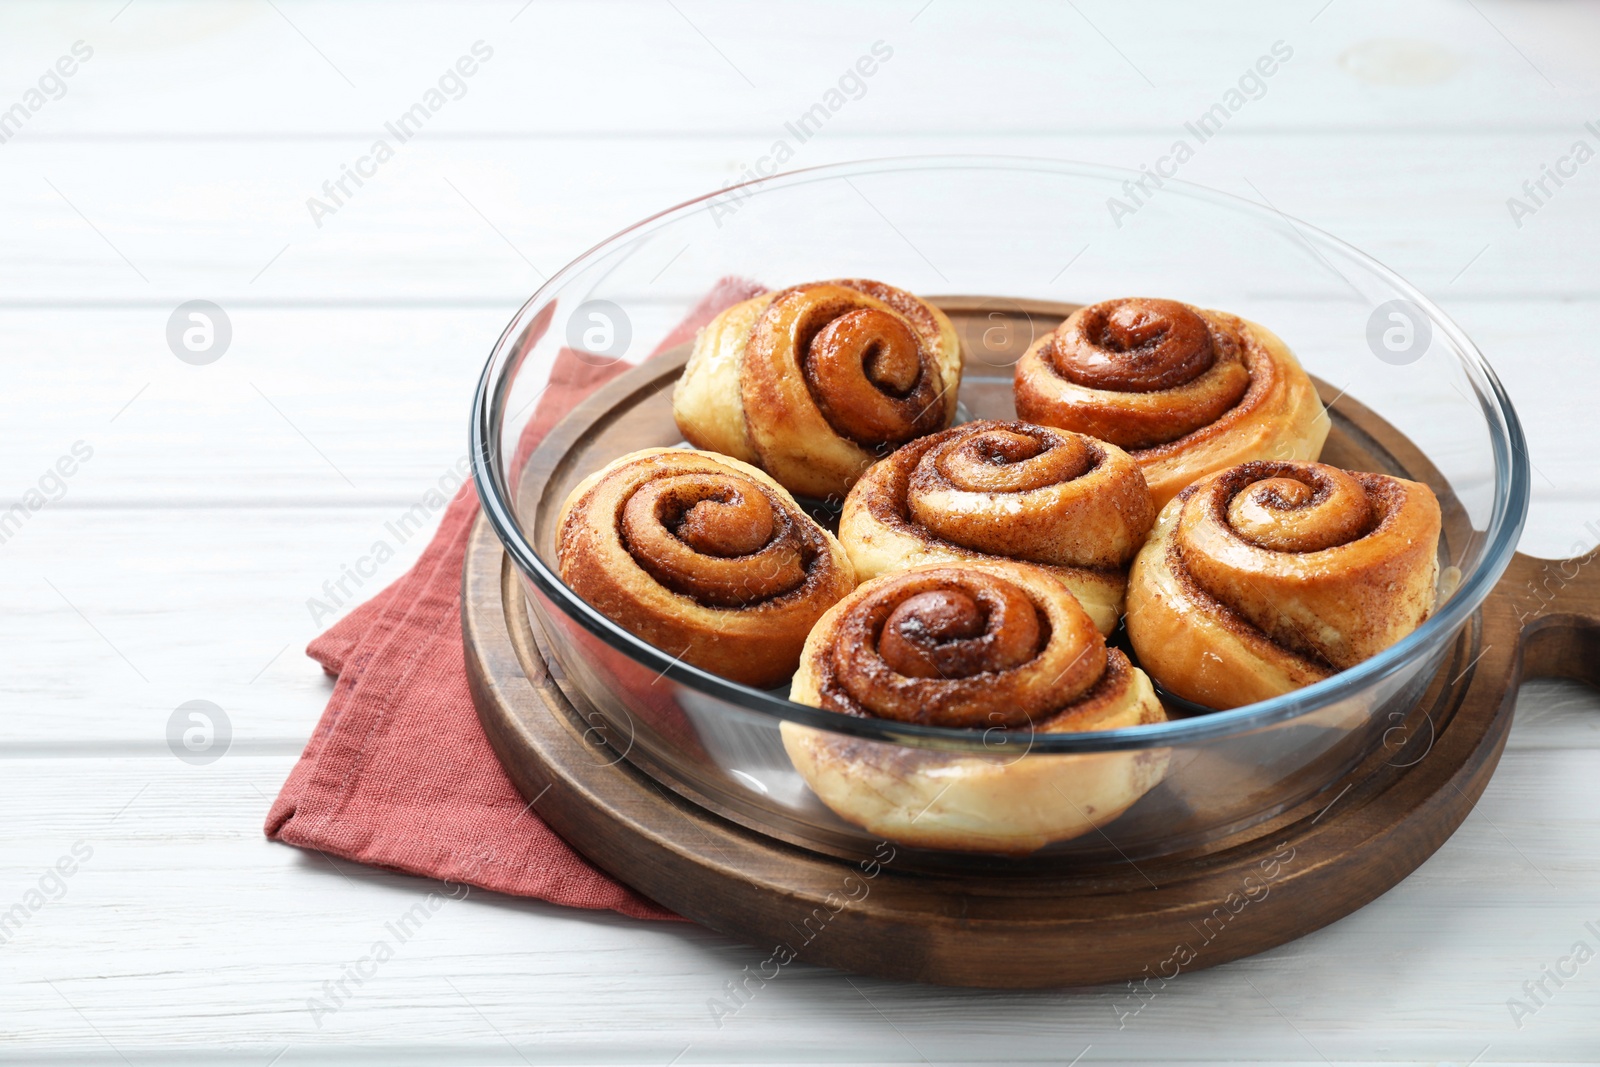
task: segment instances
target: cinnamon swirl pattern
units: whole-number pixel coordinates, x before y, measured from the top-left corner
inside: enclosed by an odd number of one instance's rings
[[[1017,411],[1023,419],[1088,434],[1127,449],[1143,470],[1158,508],[1205,474],[1257,459],[1291,461],[1316,460],[1331,427],[1314,387],[1287,346],[1267,329],[1238,317],[1169,300],[1133,298],[1108,301],[1077,310],[1052,333],[1038,340],[1018,363],[1013,386]]]
[[[1126,584],[1126,569],[1154,523],[1155,511],[1144,477],[1135,462],[1119,448],[1078,434],[1019,422],[978,421],[913,441],[870,468],[846,497],[838,536],[862,580],[932,562],[957,562],[998,557],[1045,565],[1075,596],[1102,634],[1116,629]]]
[[[1127,601],[1127,629],[1141,663],[1161,685],[1179,697],[1223,710],[1282,695],[1355,665],[1402,639],[1430,615],[1436,598],[1441,511],[1435,494],[1423,484],[1383,475],[1344,471],[1324,464],[1257,461],[1217,473],[1186,490],[1163,509],[1154,533],[1133,564]]]
[[[903,443],[951,425],[955,414],[962,364],[961,346],[953,326],[942,312],[908,293],[874,280],[847,279],[805,284],[747,300],[722,312],[701,332],[674,393],[673,408],[677,426],[691,444],[759,465],[790,491],[808,497],[842,496],[871,463]]]
[[[736,681],[767,688],[786,681],[794,670],[807,634],[823,612],[854,588],[854,570],[839,544],[800,509],[791,496],[764,473],[735,459],[683,450],[656,448],[636,452],[616,460],[577,485],[565,502],[559,524],[558,559],[561,578],[586,602],[619,625],[671,655]]]
[[[841,818],[895,841],[928,847],[1024,853],[1090,831],[1121,814],[1161,779],[1168,757],[1163,749],[1101,754],[1048,755],[1028,751],[1037,734],[1110,729],[1166,721],[1148,678],[1106,641],[1069,591],[1048,571],[1028,564],[988,561],[925,566],[867,581],[823,616],[807,641],[789,699],[842,714],[972,730],[989,752],[966,756],[848,737],[786,722],[782,727],[786,751],[813,791]]]

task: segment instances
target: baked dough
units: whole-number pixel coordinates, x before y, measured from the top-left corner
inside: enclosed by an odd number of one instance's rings
[[[1020,418],[1091,435],[1125,448],[1142,467],[1158,509],[1201,476],[1252,460],[1315,461],[1331,426],[1313,385],[1286,344],[1264,327],[1225,312],[1204,310],[1172,300],[1136,298],[1108,301],[1077,310],[1054,331],[1035,342],[1017,364],[1013,391]]]
[[[868,581],[825,614],[808,639],[789,699],[842,714],[969,729],[988,751],[971,755],[855,738],[786,721],[781,728],[785,748],[800,774],[825,804],[842,818],[875,834],[910,846],[1022,854],[1093,831],[1114,819],[1161,781],[1170,755],[1165,748],[1054,755],[1030,751],[1035,735],[1128,727],[1166,721],[1148,678],[1102,636],[1069,591],[1048,570],[1027,564],[980,561],[919,567]]]
[[[1209,476],[1168,503],[1131,571],[1125,624],[1141,664],[1161,686],[1182,698],[1220,710],[1281,696],[1360,663],[1410,633],[1430,615],[1436,600],[1441,512],[1433,491],[1419,483],[1372,473],[1349,472],[1322,464],[1257,461]]]
[[[583,480],[567,497],[559,520],[558,559],[561,578],[581,598],[616,623],[665,652],[735,681],[766,688],[784,683],[794,670],[807,634],[823,612],[855,587],[854,570],[837,540],[805,514],[785,490],[759,469],[728,457],[679,449],[653,448],[625,455]]]
[[[1005,558],[1045,565],[1074,594],[1102,633],[1110,634],[1118,625],[1126,583],[1126,569],[1154,523],[1155,509],[1139,466],[1121,449],[1086,436],[1020,422],[977,421],[913,441],[870,468],[845,499],[838,535],[861,581],[926,563]]]
[[[812,498],[840,500],[867,467],[902,443],[949,426],[955,417],[963,351],[953,325],[939,309],[900,289],[867,279],[843,279],[800,285],[747,300],[726,309],[700,332],[672,399],[675,421],[689,443],[760,466],[793,493]]]

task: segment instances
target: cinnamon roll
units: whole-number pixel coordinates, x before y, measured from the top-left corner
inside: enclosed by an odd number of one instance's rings
[[[845,498],[838,536],[862,580],[921,564],[1001,557],[1045,565],[1074,595],[1103,634],[1116,629],[1126,584],[1126,567],[1145,540],[1156,514],[1139,466],[1120,448],[1076,433],[1016,422],[978,421],[915,440],[871,467]]]
[[[1256,459],[1316,460],[1331,426],[1313,385],[1286,344],[1264,327],[1221,311],[1204,310],[1171,300],[1133,298],[1109,301],[1082,308],[1033,345],[1018,363],[1014,381],[1015,408],[1023,419],[1088,434],[1126,449],[1142,467],[1158,508],[1187,485],[1209,473]]]
[[[1090,831],[1117,817],[1161,780],[1169,757],[1164,749],[1053,755],[1029,751],[1036,735],[1129,727],[1166,720],[1149,680],[1104,638],[1070,592],[1050,572],[1030,564],[990,561],[925,566],[869,580],[825,614],[807,640],[789,699],[845,715],[966,729],[982,740],[986,754],[958,754],[849,737],[787,722],[781,728],[788,756],[812,789],[840,818],[906,845],[1024,853]]]
[[[625,455],[583,480],[568,497],[559,520],[558,559],[561,578],[575,593],[614,622],[671,655],[738,682],[767,688],[784,682],[794,670],[807,634],[823,612],[854,588],[854,570],[839,543],[800,509],[791,496],[764,473],[735,459],[687,450],[656,448]]]
[[[677,425],[689,443],[761,466],[791,492],[810,497],[842,496],[872,462],[905,442],[951,425],[955,414],[962,367],[962,350],[954,326],[940,310],[908,293],[874,280],[845,279],[800,285],[750,299],[725,310],[700,332],[672,400]]]
[[[1125,624],[1141,665],[1166,689],[1182,698],[1222,710],[1282,695],[1360,663],[1410,633],[1428,617],[1435,605],[1441,513],[1437,498],[1426,485],[1383,475],[1346,471],[1322,464],[1257,461],[1214,474],[1183,492],[1166,506],[1131,571]]]

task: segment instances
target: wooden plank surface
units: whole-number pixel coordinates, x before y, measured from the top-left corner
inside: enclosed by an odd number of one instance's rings
[[[791,164],[918,152],[1005,152],[1137,165],[1152,161],[1278,39],[1295,54],[1182,175],[1275,206],[1362,246],[1439,299],[1489,355],[1526,420],[1536,475],[1525,551],[1562,556],[1600,540],[1600,485],[1592,465],[1593,339],[1600,309],[1600,163],[1589,162],[1518,227],[1505,205],[1600,120],[1595,8],[1479,0],[1149,6],[814,3],[780,10],[695,1],[415,5],[111,1],[0,7],[0,108],[11,106],[79,39],[95,52],[0,150],[0,418],[6,498],[17,498],[80,439],[95,450],[55,501],[0,547],[9,599],[0,634],[11,655],[0,685],[0,909],[11,907],[81,840],[94,854],[0,951],[0,1060],[84,1062],[314,1062],[352,1055],[376,1062],[1038,1061],[1529,1062],[1592,1060],[1600,1051],[1600,973],[1589,963],[1517,1026],[1506,1004],[1600,923],[1600,698],[1567,683],[1526,686],[1503,765],[1458,836],[1388,897],[1273,954],[1186,977],[1127,1019],[1127,989],[1026,996],[928,990],[796,967],[719,1029],[704,1004],[756,956],[710,933],[479,895],[449,905],[340,1011],[317,1022],[305,1005],[399,913],[441,886],[309,856],[260,839],[263,812],[325,701],[330,683],[298,652],[318,627],[305,605],[465,452],[465,404],[488,345],[540,277],[635,218],[738,177],[877,40],[895,52]],[[479,39],[495,54],[360,195],[316,227],[304,202]],[[234,750],[210,767],[187,767],[165,750],[164,721],[180,701],[217,701],[234,720]],[[162,336],[172,307],[196,297],[218,301],[237,329],[231,353],[206,368],[177,362]],[[413,541],[372,582],[400,574]]]

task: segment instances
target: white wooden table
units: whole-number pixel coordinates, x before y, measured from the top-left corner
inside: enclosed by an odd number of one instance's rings
[[[692,0],[418,6],[261,0],[212,5],[113,1],[0,7],[0,118],[1,512],[36,488],[49,501],[5,530],[0,739],[0,911],[23,916],[0,933],[0,1059],[81,1063],[544,1062],[877,1061],[1570,1061],[1600,1058],[1600,962],[1589,962],[1520,1020],[1507,1005],[1600,925],[1600,697],[1572,685],[1526,687],[1508,751],[1481,804],[1451,842],[1387,897],[1321,932],[1257,958],[1185,976],[1118,1029],[1119,989],[1026,995],[918,988],[796,966],[719,1028],[705,1005],[755,954],[710,932],[477,894],[450,904],[334,1014],[314,1019],[306,1004],[434,884],[309,855],[262,839],[262,817],[327,699],[331,684],[300,650],[318,629],[306,605],[463,454],[469,394],[492,339],[545,274],[632,220],[733,179],[880,40],[893,55],[789,165],[945,150],[1040,155],[1135,165],[1153,159],[1277,40],[1294,56],[1185,170],[1186,178],[1272,202],[1363,247],[1438,298],[1488,352],[1524,416],[1536,469],[1525,551],[1564,556],[1600,537],[1600,478],[1593,465],[1600,293],[1600,161],[1589,161],[1519,221],[1506,204],[1581,139],[1600,149],[1600,8],[1490,0],[1318,0],[1131,8],[1095,0],[983,9],[951,0],[763,6]],[[493,51],[418,133],[318,221],[306,206],[478,41]],[[166,725],[178,704],[199,698],[224,708],[234,735],[222,759],[192,766],[169,752]],[[195,298],[219,303],[233,327],[228,351],[207,366],[180,362],[165,339],[169,315]],[[361,594],[399,575],[421,547],[414,539]]]

